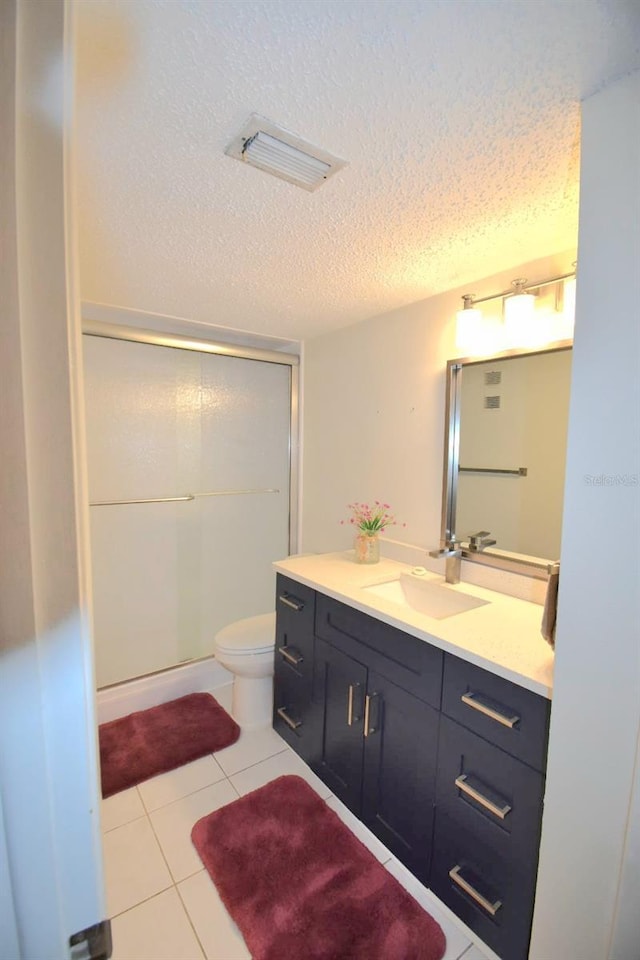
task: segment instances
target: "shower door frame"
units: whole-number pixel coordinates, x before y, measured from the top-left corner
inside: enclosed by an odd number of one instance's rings
[[[180,334],[169,333],[83,318],[81,331],[85,335],[199,352],[277,364],[290,367],[289,473],[289,498],[288,547],[289,555],[296,554],[298,545],[299,461],[299,409],[300,359],[297,354],[288,353],[206,339]]]

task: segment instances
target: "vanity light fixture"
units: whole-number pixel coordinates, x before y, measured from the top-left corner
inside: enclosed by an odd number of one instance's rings
[[[575,268],[573,272],[529,284],[525,277],[512,281],[513,290],[505,291],[480,298],[467,294],[463,295],[464,308],[456,313],[456,346],[460,355],[477,356],[516,348],[539,347],[552,342],[572,339],[575,304]],[[484,312],[479,309],[479,304],[499,300],[503,309]],[[556,289],[556,306],[549,306],[550,297],[543,294],[543,289],[553,285]]]

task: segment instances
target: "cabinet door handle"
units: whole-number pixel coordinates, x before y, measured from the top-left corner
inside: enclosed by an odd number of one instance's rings
[[[463,774],[456,778],[454,782],[456,787],[479,803],[495,816],[503,820],[512,809],[511,805],[505,804],[501,807],[499,807],[468,783],[468,775]]]
[[[295,647],[281,646],[278,651],[286,661],[296,666],[305,661],[304,659]]]
[[[462,702],[492,719],[509,728],[513,728],[520,720],[520,716],[516,714],[510,716],[506,713],[502,713],[483,701],[480,694],[470,691],[461,696]]]
[[[376,692],[370,695],[368,693],[365,698],[364,730],[364,736],[367,737],[376,732],[379,728],[379,721],[377,726],[370,725],[370,721],[371,705],[374,700],[379,700],[380,695]]]
[[[483,909],[491,916],[494,917],[502,905],[502,901],[497,900],[492,903],[484,897],[466,880],[461,876],[460,872],[462,868],[459,864],[449,870],[449,877],[463,890]]]
[[[349,684],[348,693],[347,718],[347,723],[350,727],[355,722],[359,721],[361,718],[359,714],[354,714],[354,698],[355,692],[360,690],[361,684],[359,683]]]
[[[278,715],[285,723],[290,729],[295,730],[302,725],[302,721],[298,721],[291,718],[284,707],[280,707],[276,711]]]
[[[305,605],[302,601],[291,599],[287,594],[279,595],[279,601],[288,607],[298,612],[303,610]]]

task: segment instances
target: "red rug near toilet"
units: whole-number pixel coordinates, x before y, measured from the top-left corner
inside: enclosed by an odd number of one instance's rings
[[[241,931],[254,960],[417,960],[441,960],[447,944],[442,930],[304,781],[296,776],[284,776],[199,820],[192,830],[192,840],[225,905]]]
[[[102,794],[105,798],[161,773],[171,770],[235,743],[240,734],[240,728],[209,693],[194,693],[145,710],[136,712],[99,726],[99,735],[102,789]]]

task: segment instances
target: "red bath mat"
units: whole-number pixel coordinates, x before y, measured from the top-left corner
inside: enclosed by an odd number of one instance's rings
[[[199,820],[192,830],[191,838],[224,903],[242,933],[254,960],[440,960],[446,950],[446,939],[438,923],[425,912],[306,783],[298,776],[283,776]]]
[[[240,735],[240,728],[209,693],[194,693],[145,710],[136,712],[99,726],[100,759],[103,797],[108,797],[158,774],[169,771],[234,743]]]

